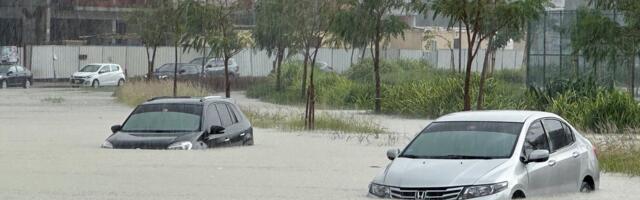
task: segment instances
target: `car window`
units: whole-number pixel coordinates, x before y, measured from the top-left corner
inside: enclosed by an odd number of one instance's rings
[[[524,151],[527,155],[534,150],[549,150],[549,145],[547,136],[540,121],[535,121],[537,122],[532,123],[527,132],[525,139],[524,147]]]
[[[112,65],[111,67],[111,71],[114,72],[121,70],[120,69],[120,67],[116,65]]]
[[[564,147],[570,144],[570,140],[567,137],[568,134],[565,133],[565,130],[561,122],[557,120],[551,119],[545,119],[544,121],[543,119],[544,127],[549,136],[551,148],[552,152],[556,152],[555,151]]]
[[[142,105],[137,107],[123,125],[122,131],[131,132],[167,133],[178,132],[187,132],[200,130],[202,107],[201,105],[181,104],[151,104],[149,105]]]
[[[16,72],[17,72],[16,66],[13,66],[9,68],[9,72],[15,73]]]
[[[17,72],[24,72],[24,68],[19,66],[16,66]]]
[[[230,113],[232,121],[233,124],[238,123],[238,119],[234,109],[231,108],[234,106],[232,106],[228,104],[226,105]]]
[[[571,143],[575,142],[575,137],[571,129],[567,124],[563,123],[562,124],[562,125],[565,131],[565,136],[569,142],[569,144],[573,144]]]
[[[223,127],[226,127],[232,124],[232,120],[229,112],[227,108],[224,104],[216,104],[217,109],[220,116],[220,118]]]
[[[220,116],[215,105],[216,104],[211,104],[207,109],[206,113],[207,115],[207,123],[206,121],[207,127],[205,128],[208,128],[214,125],[217,126],[222,126],[222,124],[220,120]]]
[[[99,72],[102,73],[110,72],[110,67],[108,66],[104,66],[100,68]]]

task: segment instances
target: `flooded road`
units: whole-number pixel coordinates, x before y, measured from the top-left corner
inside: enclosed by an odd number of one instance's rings
[[[132,108],[116,103],[110,92],[99,92],[76,89],[32,89],[27,90],[19,89],[0,90],[0,166],[0,199],[361,199],[366,197],[368,183],[388,162],[385,156],[386,149],[402,146],[402,142],[389,146],[373,138],[367,142],[336,137],[329,134],[312,134],[301,132],[283,132],[272,129],[254,129],[256,146],[247,147],[224,148],[201,151],[123,150],[99,149],[100,145],[110,133],[109,126],[123,122]],[[586,195],[578,194],[550,198],[552,199],[640,199],[640,179],[612,174],[603,174],[600,191]],[[409,137],[427,124],[428,120],[412,120],[373,115],[366,115],[389,129],[393,129]],[[238,97],[238,104],[250,106],[267,106],[259,102]]]

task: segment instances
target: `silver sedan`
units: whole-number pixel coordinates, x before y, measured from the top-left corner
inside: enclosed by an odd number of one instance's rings
[[[439,118],[429,125],[402,150],[394,149],[388,151],[387,156],[392,162],[378,175],[373,180],[369,186],[370,197],[410,199],[516,199],[534,196],[551,195],[569,192],[589,192],[598,189],[600,173],[595,147],[564,119],[552,113],[529,111],[481,111],[453,113]]]

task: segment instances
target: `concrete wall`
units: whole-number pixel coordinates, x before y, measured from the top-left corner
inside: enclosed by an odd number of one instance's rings
[[[129,77],[140,76],[145,74],[147,70],[147,55],[144,47],[134,46],[129,47],[109,46],[64,46],[49,45],[45,46],[32,46],[31,69],[36,79],[68,78],[74,72],[89,63],[117,63],[125,68]],[[247,48],[234,57],[240,68],[240,76],[265,76],[269,74],[272,68],[273,59],[268,56],[266,52]],[[390,49],[380,52],[384,59],[419,59],[428,61],[438,67],[447,69],[451,68],[451,55],[449,49],[443,49],[435,51],[428,51],[404,49]],[[322,48],[318,53],[318,61],[326,62],[339,72],[347,71],[352,63],[357,63],[363,53],[359,50],[351,50],[327,48]],[[522,65],[523,52],[518,50],[498,50],[496,58],[496,69],[507,69],[518,68]],[[160,47],[157,51],[155,64],[156,68],[166,63],[174,63],[175,55],[173,47]],[[189,62],[202,54],[196,51],[184,52],[179,48],[178,55],[178,62]],[[484,54],[484,50],[480,50],[472,68],[473,71],[480,70]],[[458,65],[458,54],[456,49],[454,53],[454,65]],[[463,48],[463,67],[466,62],[466,50]],[[302,60],[302,56],[297,55],[289,59]],[[371,58],[370,50],[366,51],[365,58]],[[86,59],[80,59],[80,55],[86,55]]]

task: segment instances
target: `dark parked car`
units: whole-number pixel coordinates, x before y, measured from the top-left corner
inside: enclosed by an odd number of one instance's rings
[[[22,87],[26,88],[30,88],[33,81],[33,77],[31,72],[27,69],[21,66],[13,64],[0,64],[0,87],[3,88],[14,86]]]
[[[253,145],[253,130],[251,124],[238,107],[229,98],[215,97],[194,98],[188,97],[160,97],[154,98],[138,106],[125,121],[123,125],[115,125],[111,127],[112,133],[101,146],[105,148],[130,149],[172,149],[181,150],[202,149],[225,146],[246,145]]]
[[[178,63],[178,78],[190,79],[194,78],[198,78],[202,72],[202,68],[201,66],[196,64],[182,63]],[[154,73],[154,77],[158,79],[168,79],[173,78],[175,69],[175,63],[167,63],[156,69]]]

